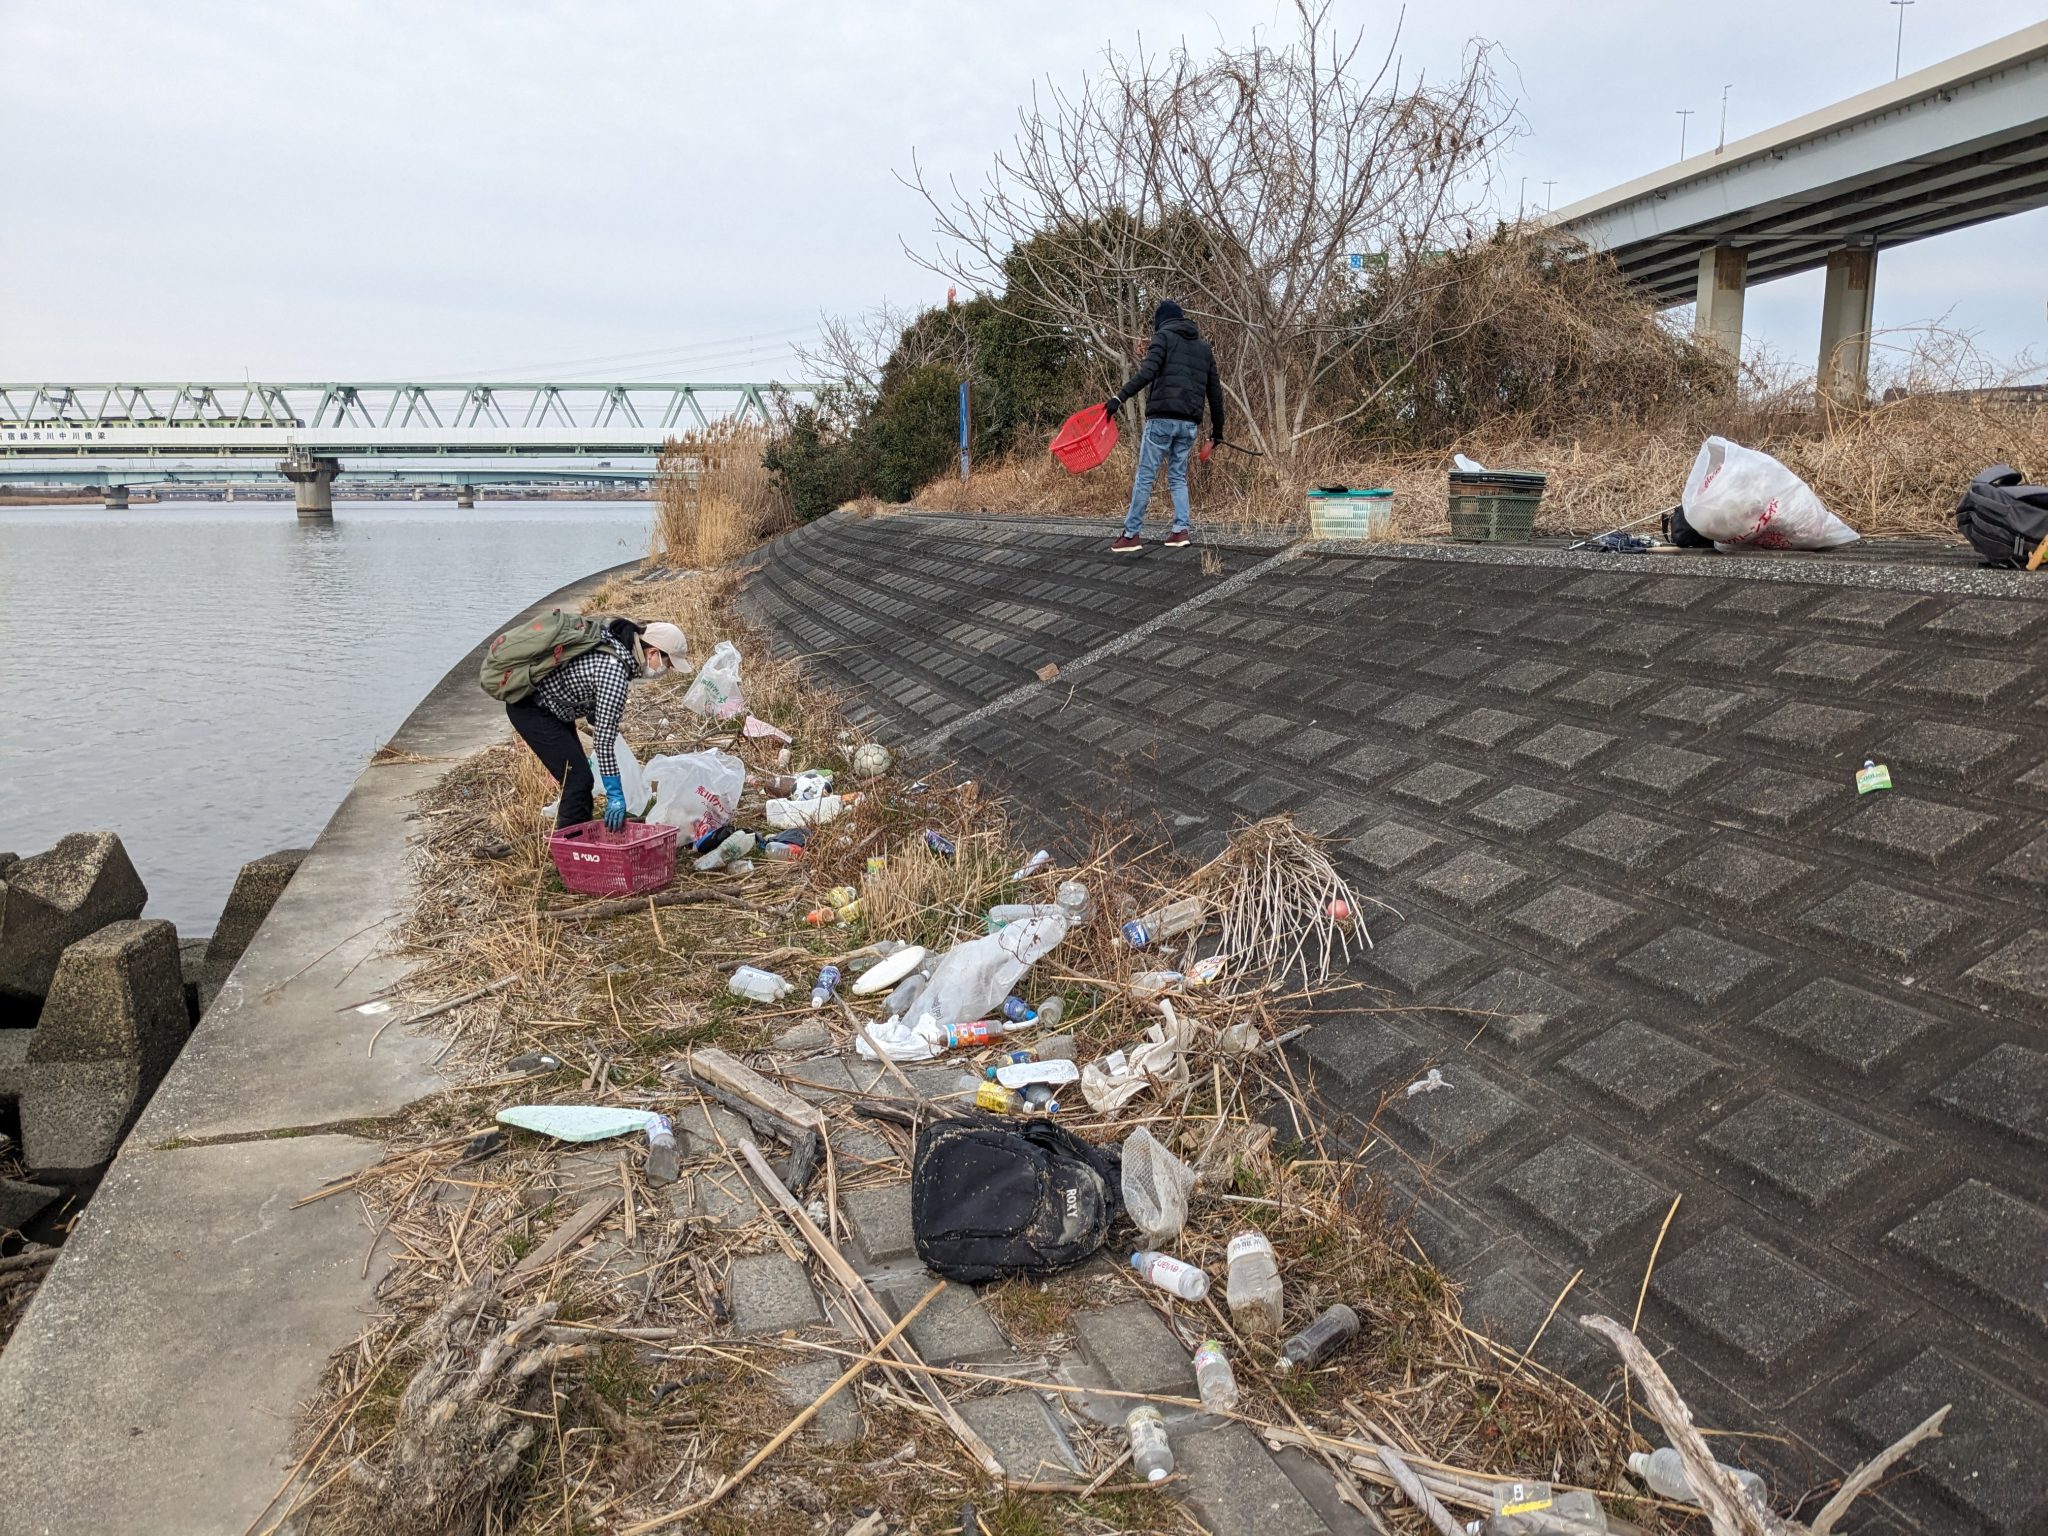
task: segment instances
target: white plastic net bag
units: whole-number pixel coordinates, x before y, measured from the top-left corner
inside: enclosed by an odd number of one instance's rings
[[[1184,1229],[1189,1209],[1189,1197],[1198,1177],[1192,1169],[1171,1152],[1143,1126],[1130,1134],[1122,1148],[1122,1193],[1126,1211],[1138,1228],[1146,1248],[1159,1248],[1168,1245]]]

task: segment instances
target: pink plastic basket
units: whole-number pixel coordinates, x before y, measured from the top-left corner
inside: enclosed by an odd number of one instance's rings
[[[612,896],[637,894],[661,889],[673,882],[676,866],[678,829],[671,825],[628,822],[618,833],[607,831],[602,822],[595,820],[553,832],[549,840],[549,851],[567,890],[579,894]]]
[[[1102,403],[1084,408],[1069,417],[1049,445],[1051,452],[1069,472],[1078,474],[1093,469],[1105,461],[1118,441],[1117,422]]]

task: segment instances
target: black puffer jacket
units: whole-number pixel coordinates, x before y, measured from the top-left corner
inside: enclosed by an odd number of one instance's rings
[[[1220,378],[1210,344],[1202,339],[1194,322],[1184,317],[1169,319],[1156,330],[1144,360],[1117,393],[1119,401],[1127,401],[1147,387],[1146,417],[1201,422],[1206,404],[1211,424],[1211,436],[1221,440],[1226,412]]]

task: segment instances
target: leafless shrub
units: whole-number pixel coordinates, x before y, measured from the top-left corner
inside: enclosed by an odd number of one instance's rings
[[[1365,406],[1328,409],[1327,384],[1378,332],[1347,269],[1350,253],[1370,253],[1393,269],[1466,236],[1499,151],[1515,130],[1515,115],[1495,80],[1491,45],[1473,43],[1448,83],[1403,79],[1391,47],[1375,66],[1363,54],[1363,36],[1338,37],[1327,4],[1299,0],[1296,38],[1286,46],[1221,47],[1204,59],[1181,47],[1163,53],[1107,51],[1103,70],[1073,91],[1050,85],[1022,110],[1019,134],[976,190],[932,182],[918,165],[908,180],[932,205],[941,248],[924,260],[932,270],[996,292],[1017,316],[1074,337],[1109,370],[1126,366],[1159,298],[1177,298],[1215,342],[1228,393],[1253,443],[1271,456],[1293,458],[1301,441]]]

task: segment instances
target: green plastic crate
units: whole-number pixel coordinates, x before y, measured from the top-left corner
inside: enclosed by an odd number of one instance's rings
[[[1531,538],[1536,515],[1541,499],[1540,495],[1490,496],[1457,495],[1449,500],[1449,518],[1452,539],[1481,542],[1526,542]]]

